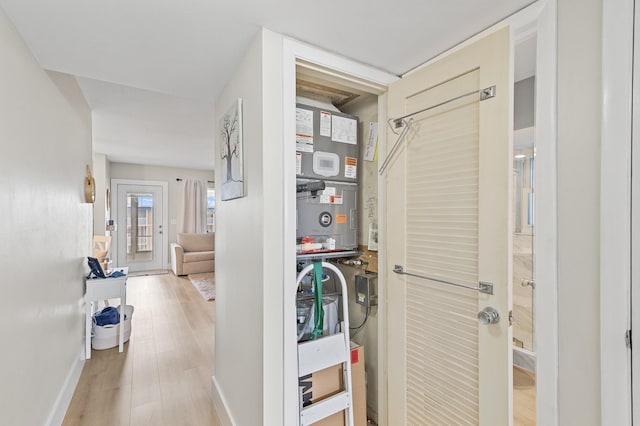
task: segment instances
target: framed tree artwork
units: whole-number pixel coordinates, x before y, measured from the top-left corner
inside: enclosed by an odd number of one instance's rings
[[[221,175],[222,185],[222,189],[221,200],[225,201],[245,196],[244,195],[243,158],[242,121],[242,99],[238,98],[237,102],[232,105],[220,120],[220,157],[222,161]]]

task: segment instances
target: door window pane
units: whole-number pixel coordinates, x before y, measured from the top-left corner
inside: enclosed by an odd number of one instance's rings
[[[208,188],[207,191],[207,232],[215,232],[215,188]]]

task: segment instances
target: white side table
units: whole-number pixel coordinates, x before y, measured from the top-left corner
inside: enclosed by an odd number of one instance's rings
[[[94,302],[97,308],[97,301],[107,299],[116,298],[120,298],[121,310],[121,321],[119,329],[119,352],[123,352],[124,338],[124,306],[126,306],[126,281],[128,277],[128,267],[123,268],[115,268],[114,271],[120,271],[126,275],[114,278],[93,278],[85,280],[86,286],[85,299],[86,321],[86,340],[85,345],[86,359],[91,359],[91,338],[92,316],[94,312]]]

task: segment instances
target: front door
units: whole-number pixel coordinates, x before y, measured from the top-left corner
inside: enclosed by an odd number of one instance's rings
[[[150,271],[163,269],[166,253],[163,241],[163,186],[151,184],[128,184],[118,183],[116,187],[117,206],[116,211],[118,225],[117,232],[117,266],[128,266],[130,272]]]
[[[390,86],[388,96],[388,117],[396,118],[423,111],[405,119],[403,126],[388,132],[389,146],[393,146],[402,131],[409,127],[383,173],[386,190],[388,313],[388,424],[413,424],[508,425],[512,423],[512,332],[509,321],[511,306],[511,254],[513,218],[511,197],[512,173],[512,83],[510,75],[510,29],[506,27],[411,73]],[[480,101],[483,89],[495,86],[495,96]],[[493,295],[478,291],[481,281],[493,285]],[[495,323],[481,324],[478,314],[484,310],[484,319],[495,319],[494,311],[500,316]]]

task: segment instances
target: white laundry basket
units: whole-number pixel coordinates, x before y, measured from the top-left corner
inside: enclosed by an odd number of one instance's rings
[[[119,332],[120,324],[112,324],[101,326],[97,325],[94,320],[92,328],[92,349],[101,350],[112,348],[119,345]],[[134,309],[133,305],[125,305],[124,334],[124,343],[129,340],[131,333],[131,322]],[[122,314],[120,305],[117,310]],[[121,316],[121,324],[122,322],[122,315]]]

